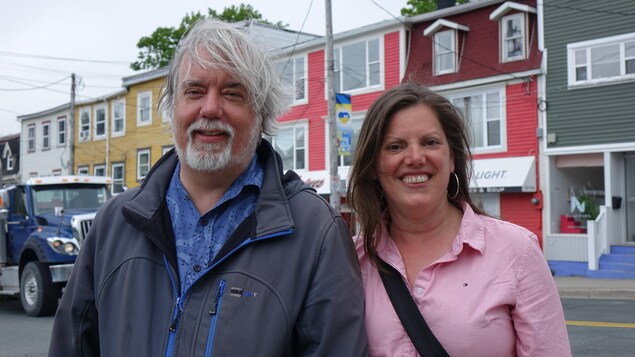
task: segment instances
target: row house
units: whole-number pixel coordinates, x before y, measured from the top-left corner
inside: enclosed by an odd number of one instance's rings
[[[6,186],[20,183],[20,134],[14,134],[0,137],[0,188]]]
[[[548,75],[540,90],[545,95],[540,109],[545,126],[543,171],[545,175],[544,186],[546,207],[543,217],[545,233],[545,253],[553,270],[559,275],[587,275],[591,277],[635,278],[635,104],[635,20],[635,2],[625,0],[608,2],[585,0],[564,2],[556,0],[541,0],[544,17],[544,45],[547,56]]]
[[[21,159],[20,164],[21,178],[22,182],[29,177],[38,176],[46,176],[67,175],[73,172],[71,165],[73,149],[69,140],[69,125],[70,103],[31,114],[16,117],[21,124],[20,155]]]

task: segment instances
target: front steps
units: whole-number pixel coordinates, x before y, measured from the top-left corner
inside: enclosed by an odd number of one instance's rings
[[[609,254],[602,254],[599,260],[599,270],[587,270],[587,276],[591,278],[618,279],[635,279],[635,245],[626,245],[612,245]]]

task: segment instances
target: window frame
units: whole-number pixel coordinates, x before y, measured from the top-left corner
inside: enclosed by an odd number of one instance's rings
[[[137,181],[142,181],[147,175],[147,174],[150,170],[152,165],[151,158],[151,152],[150,148],[143,148],[141,149],[137,149],[136,162],[136,175]],[[147,154],[147,169],[146,174],[142,176],[140,173],[141,173],[141,166],[140,157],[145,154]]]
[[[36,130],[35,123],[31,124],[27,124],[27,153],[31,153],[36,151]]]
[[[501,53],[501,62],[504,63],[517,61],[526,59],[528,54],[527,22],[527,14],[523,12],[519,13],[515,13],[502,17],[499,22],[500,34],[500,40],[499,45]],[[521,23],[520,24],[521,32],[520,36],[521,40],[521,54],[510,58],[507,49],[507,42],[518,37],[512,37],[508,38],[506,34],[507,32],[507,20],[514,18],[519,18]]]
[[[298,172],[309,171],[309,141],[308,143],[309,128],[307,120],[298,120],[296,121],[279,123],[278,131],[274,137],[269,136],[265,137],[270,141],[275,151],[276,147],[277,136],[284,131],[289,129],[293,129],[293,140],[292,144],[293,150],[293,159],[292,157],[293,167],[284,167],[284,161],[285,157],[279,153],[283,160],[283,170],[292,170]],[[300,148],[296,147],[296,129],[301,128],[304,132],[304,147]],[[298,157],[298,153],[299,149],[304,151],[303,157],[304,167],[301,168],[297,167]]]
[[[108,106],[105,104],[99,104],[94,106],[93,111],[94,118],[93,133],[93,140],[102,140],[106,138],[107,130]],[[98,111],[103,111],[103,121],[98,121],[99,117],[98,115]],[[103,126],[103,133],[99,135],[97,131],[100,124],[104,125]]]
[[[57,145],[58,147],[62,147],[66,145],[66,135],[67,129],[66,120],[66,116],[62,116],[57,118]],[[63,124],[63,130],[60,130],[60,124]]]
[[[283,82],[286,77],[280,67],[284,70],[290,67],[290,71],[291,83],[284,82],[289,88],[293,88],[293,100],[292,105],[304,104],[308,103],[308,57],[306,54],[300,55],[286,58],[275,63]],[[299,87],[297,84],[298,80],[302,80],[303,82],[302,90],[303,96],[300,98],[296,97]],[[301,73],[299,73],[298,70],[298,60],[302,60],[301,69]],[[298,74],[302,74],[299,77]]]
[[[478,118],[484,130],[479,133],[483,142],[488,142],[488,123],[495,121],[488,117],[487,106],[487,94],[498,93],[498,119],[499,137],[500,143],[495,145],[476,146],[476,140],[472,137],[473,129],[470,120],[466,114],[460,113],[465,118],[470,141],[471,148],[473,154],[479,154],[505,152],[507,149],[507,134],[506,101],[506,85],[494,85],[475,88],[470,90],[458,91],[454,91],[444,95],[454,105],[454,99],[481,96],[481,118]]]
[[[359,94],[369,92],[373,92],[384,89],[385,83],[385,69],[384,46],[383,35],[378,35],[367,37],[341,43],[333,49],[334,65],[334,69],[335,91],[340,93]],[[350,67],[343,62],[344,56],[344,48],[360,44],[364,42],[365,52],[365,85],[358,87],[348,89],[344,89],[345,71],[346,67]],[[377,41],[377,60],[369,60],[369,43],[372,41]],[[370,66],[378,64],[378,83],[374,84],[370,82],[371,72]],[[328,67],[325,62],[325,72]],[[325,83],[325,93],[327,92]]]
[[[41,123],[42,131],[42,151],[47,151],[51,149],[51,122],[49,121],[44,121]]]
[[[113,100],[111,104],[111,136],[114,137],[125,136],[126,116],[126,99],[124,98],[122,99]],[[117,104],[122,106],[121,114],[122,112],[122,117],[120,118],[115,117],[117,112],[116,108]],[[122,128],[120,131],[116,131],[116,126],[117,128],[116,122],[120,120],[122,124]]]
[[[85,142],[91,140],[91,107],[82,107],[79,111],[79,131],[78,129],[79,142]],[[85,123],[82,122],[84,113],[86,114],[87,122]]]
[[[94,164],[93,167],[93,176],[107,176],[106,167],[106,165],[104,164]],[[103,170],[103,175],[99,175],[97,171],[99,170]]]
[[[14,169],[14,160],[13,155],[9,154],[5,157],[6,166],[5,170],[8,172]]]
[[[125,163],[123,162],[113,162],[111,165],[111,177],[112,181],[111,186],[111,194],[116,195],[121,193],[125,191]],[[117,178],[116,174],[115,176],[116,171],[120,166],[121,168],[121,178]],[[121,191],[117,192],[115,192],[115,185],[117,185],[118,183],[121,187]]]
[[[572,88],[608,84],[618,84],[627,81],[635,80],[635,72],[631,73],[626,73],[627,69],[627,61],[631,61],[635,62],[635,54],[632,56],[627,56],[626,51],[626,44],[635,43],[635,32],[623,34],[567,44],[567,74],[568,86]],[[593,78],[593,71],[592,50],[599,48],[605,47],[617,44],[619,53],[618,64],[620,73],[618,75],[598,78]],[[578,51],[584,51],[585,64],[577,65],[576,56]],[[577,68],[585,68],[586,72],[586,79],[582,80],[577,80]]]
[[[433,44],[434,52],[434,58],[433,62],[434,72],[435,75],[441,75],[445,74],[456,73],[457,71],[457,32],[455,29],[449,29],[447,30],[435,32],[433,36],[434,40],[434,46]],[[439,47],[446,47],[440,45],[438,38],[441,35],[445,35],[449,33],[450,35],[451,43],[451,47],[448,51],[441,53],[439,51]],[[439,57],[442,55],[446,55],[449,54],[452,56],[452,65],[450,69],[442,70],[439,67]]]
[[[89,165],[80,165],[82,166],[78,166],[77,169],[76,174],[79,175],[88,175],[89,173]]]
[[[136,122],[138,127],[151,125],[153,120],[152,105],[152,91],[146,91],[137,93],[137,115]],[[147,107],[148,115],[148,120],[142,120],[142,112],[147,109],[141,105],[145,98],[148,98],[148,109]]]

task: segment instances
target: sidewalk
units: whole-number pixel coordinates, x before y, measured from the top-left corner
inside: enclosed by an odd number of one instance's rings
[[[635,279],[593,279],[585,277],[561,277],[554,277],[561,298],[582,298],[605,299],[620,299],[635,300]]]

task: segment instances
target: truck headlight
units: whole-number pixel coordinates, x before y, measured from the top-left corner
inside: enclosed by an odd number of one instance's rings
[[[76,239],[72,238],[73,239],[58,237],[48,237],[47,241],[50,247],[57,252],[61,254],[74,255],[78,255],[79,249]]]

